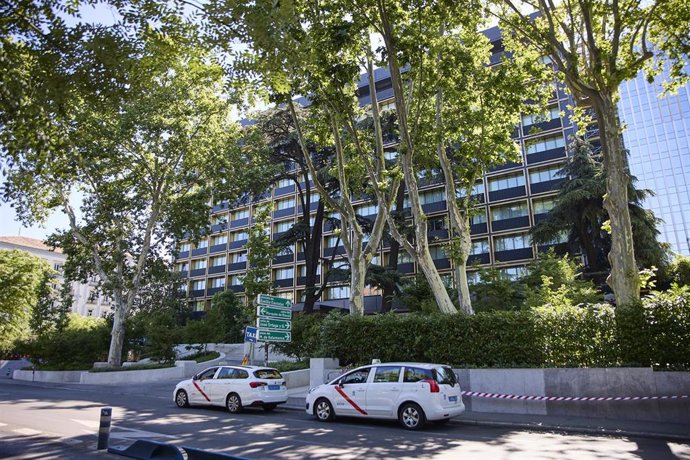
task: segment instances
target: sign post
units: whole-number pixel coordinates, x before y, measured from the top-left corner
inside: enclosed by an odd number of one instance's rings
[[[291,342],[291,332],[292,304],[289,299],[263,294],[259,294],[256,301],[257,305],[256,340],[260,341],[265,343],[265,365],[268,365],[268,346],[269,342]]]

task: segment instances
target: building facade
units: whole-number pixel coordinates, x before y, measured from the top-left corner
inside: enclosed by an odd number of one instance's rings
[[[52,287],[58,293],[64,283],[63,268],[67,258],[58,247],[54,250],[38,239],[18,236],[0,236],[0,250],[19,250],[29,253],[46,261],[56,273]],[[111,312],[111,304],[108,298],[100,294],[97,289],[97,280],[94,276],[88,283],[71,282],[71,292],[73,297],[72,312],[84,316],[91,316],[102,317]]]
[[[647,82],[645,77],[642,73],[634,79],[624,82],[620,89],[619,114],[626,127],[623,135],[626,147],[629,151],[630,172],[638,179],[637,187],[653,190],[656,195],[647,198],[643,205],[664,221],[658,226],[661,233],[659,240],[669,242],[673,251],[688,256],[690,255],[690,88],[686,86],[680,89],[677,94],[660,98],[663,88],[661,82],[668,78],[668,74],[663,74],[652,84]]]
[[[513,135],[522,148],[522,161],[503,165],[488,172],[475,186],[472,194],[479,204],[472,218],[471,232],[473,243],[468,272],[470,284],[478,279],[478,267],[496,266],[512,278],[523,274],[527,263],[534,259],[538,251],[546,248],[533,245],[528,232],[554,205],[554,198],[562,179],[556,175],[567,159],[566,141],[575,128],[566,113],[573,100],[556,83],[548,107],[548,117],[523,116]],[[215,206],[211,217],[212,234],[195,246],[182,241],[176,261],[176,269],[188,280],[185,287],[187,297],[194,310],[200,311],[208,308],[212,296],[219,291],[229,290],[239,294],[245,291],[241,279],[247,267],[246,244],[254,210],[268,202],[272,208],[271,234],[274,240],[293,226],[302,215],[295,185],[290,179],[277,182],[269,193],[253,202],[233,209],[221,204]],[[448,219],[443,178],[441,171],[425,171],[420,173],[418,182],[421,202],[428,219],[432,258],[446,282],[452,283],[452,262],[444,248],[449,236],[447,225]],[[273,260],[272,278],[279,295],[299,304],[304,291],[305,273],[304,257],[299,244],[284,251]],[[318,305],[346,307],[349,295],[349,284],[343,276],[331,277]],[[342,256],[333,266],[346,265],[345,250],[329,223],[324,223],[321,257]],[[393,93],[388,73],[380,68],[375,74],[377,97],[382,108],[392,103]],[[401,250],[397,270],[408,277],[420,273],[414,262],[405,252]],[[382,299],[378,292],[371,290],[365,296],[365,312],[380,310]],[[494,45],[492,64],[498,63],[502,48],[498,28],[486,31]],[[359,215],[364,217],[376,215],[376,203],[364,200],[355,203]],[[385,238],[373,263],[387,265],[389,248]],[[363,78],[359,88],[361,104],[371,103],[367,79]],[[385,147],[394,150],[397,141],[393,140]],[[318,202],[311,202],[311,210],[315,212]]]

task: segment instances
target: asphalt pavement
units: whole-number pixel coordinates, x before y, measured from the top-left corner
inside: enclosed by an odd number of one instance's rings
[[[510,428],[536,431],[559,432],[638,437],[684,442],[690,442],[690,414],[688,414],[688,423],[661,423],[657,422],[602,418],[598,417],[582,417],[522,414],[497,413],[466,411],[462,415],[451,420],[450,423],[456,424]],[[306,395],[309,389],[308,387],[288,389],[288,402],[280,407],[287,409],[304,411],[306,404]]]

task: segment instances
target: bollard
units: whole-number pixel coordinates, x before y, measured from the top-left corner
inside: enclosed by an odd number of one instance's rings
[[[108,445],[110,430],[112,412],[112,408],[101,408],[99,429],[98,438],[97,450],[107,449]]]

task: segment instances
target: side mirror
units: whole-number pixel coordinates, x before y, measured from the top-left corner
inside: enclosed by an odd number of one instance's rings
[[[339,381],[338,384],[339,387],[342,388],[344,387],[344,385],[343,381]]]
[[[199,376],[198,375],[194,375],[192,378],[192,380],[199,380]]]

